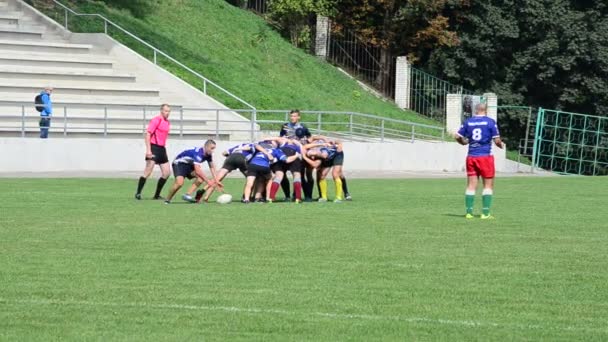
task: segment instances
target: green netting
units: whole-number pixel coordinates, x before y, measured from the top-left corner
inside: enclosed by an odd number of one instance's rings
[[[585,175],[608,175],[608,118],[604,117],[550,110],[540,108],[538,116],[535,135],[533,160],[535,166],[549,171],[566,174]]]

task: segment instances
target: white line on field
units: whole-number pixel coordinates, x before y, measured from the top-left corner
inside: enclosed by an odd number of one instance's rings
[[[50,300],[44,299],[21,299],[13,300],[0,298],[0,304],[6,304],[10,303],[21,304],[47,305],[80,306],[127,307],[162,309],[191,310],[198,311],[218,311],[244,313],[261,314],[290,315],[290,316],[303,315],[341,319],[353,319],[387,321],[397,321],[411,323],[423,323],[449,325],[476,327],[497,327],[514,328],[530,330],[534,330],[538,329],[548,331],[554,330],[565,331],[598,331],[606,333],[608,329],[564,327],[559,326],[555,327],[527,324],[504,324],[500,323],[464,320],[455,320],[417,317],[405,317],[388,315],[356,314],[330,313],[318,312],[300,312],[275,309],[243,308],[228,306],[211,306],[140,302],[132,303],[127,302],[123,303],[103,302],[77,301]]]

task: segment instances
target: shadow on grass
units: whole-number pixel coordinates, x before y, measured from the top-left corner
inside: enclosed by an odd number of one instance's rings
[[[462,214],[444,213],[446,214],[442,214],[442,216],[455,217],[464,218],[464,215]]]

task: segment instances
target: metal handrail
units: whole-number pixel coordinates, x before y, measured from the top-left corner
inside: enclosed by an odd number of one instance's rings
[[[63,8],[65,12],[65,17],[64,26],[67,31],[68,29],[68,14],[71,13],[76,16],[95,17],[101,18],[104,22],[104,34],[108,35],[108,23],[132,38],[151,49],[154,57],[153,60],[155,65],[157,65],[157,54],[159,54],[186,70],[192,74],[203,80],[203,93],[207,95],[207,83],[215,87],[227,95],[238,101],[250,109],[256,110],[256,108],[252,105],[210,80],[174,58],[138,37],[117,24],[108,19],[102,15],[97,13],[92,14],[90,13],[80,13],[75,11],[56,0],[53,0],[53,2]]]

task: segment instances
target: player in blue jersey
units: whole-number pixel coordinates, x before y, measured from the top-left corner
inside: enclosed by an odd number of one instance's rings
[[[190,194],[200,185],[205,181],[209,186],[221,188],[224,186],[220,182],[216,180],[215,169],[212,156],[217,144],[212,140],[207,140],[203,146],[182,151],[175,159],[172,164],[175,180],[173,185],[166,199],[165,204],[169,204],[172,198],[183,185],[184,178],[192,179],[195,178],[193,185],[193,189],[190,193],[186,193],[182,198],[187,201],[194,203],[195,201]],[[207,178],[203,172],[201,163],[207,161],[212,174],[212,179]]]
[[[476,114],[465,121],[455,136],[456,141],[463,145],[468,145],[468,153],[466,161],[467,174],[468,178],[465,196],[466,218],[473,218],[473,209],[477,185],[479,176],[483,181],[482,203],[483,205],[481,219],[492,219],[490,212],[492,202],[495,171],[494,157],[491,152],[493,142],[497,147],[502,149],[504,145],[500,138],[498,127],[495,121],[491,118],[487,117],[487,104],[478,104],[476,107]]]
[[[301,158],[297,158],[290,162],[280,161],[272,165],[271,169],[275,175],[271,185],[270,194],[270,199],[274,201],[279,188],[285,178],[288,171],[292,173],[294,188],[295,202],[299,204],[302,200],[302,192],[301,171],[303,167]],[[291,139],[275,138],[279,144],[279,148],[286,156],[290,157],[301,153],[301,145],[299,141]],[[287,192],[287,199],[289,195]]]
[[[301,118],[300,111],[296,109],[291,111],[289,115],[290,115],[290,122],[285,123],[282,127],[280,133],[280,137],[291,138],[291,139],[298,138],[308,138],[312,136],[308,128],[303,124],[300,121]]]
[[[289,117],[290,121],[284,124],[283,125],[280,132],[280,137],[296,140],[303,144],[306,144],[311,136],[309,129],[305,125],[300,122],[301,118],[300,110],[291,110]],[[302,167],[300,171],[301,177],[301,187],[304,189],[305,197],[312,199],[312,190],[314,186],[314,179],[312,175],[312,169],[305,169],[305,163],[300,163]],[[285,195],[286,200],[290,200],[290,189],[288,177],[283,177],[280,185]],[[294,193],[296,191],[294,183]]]
[[[222,167],[219,171],[216,179],[221,182],[229,173],[237,169],[239,169],[246,178],[247,164],[251,159],[256,151],[253,143],[243,143],[232,147],[221,153],[226,158]],[[199,203],[201,199],[207,203],[215,188],[208,185],[203,189],[199,190],[196,195],[195,200]],[[203,194],[205,194],[204,198],[202,199]]]
[[[344,155],[342,143],[333,141],[322,140],[318,140],[302,147],[302,155],[305,161],[314,168],[317,168],[317,181],[319,185],[319,189],[320,195],[319,202],[327,202],[327,182],[326,178],[331,169],[335,185],[335,198],[334,202],[341,202],[344,198],[343,188],[342,183]]]
[[[300,156],[296,155],[288,157],[278,148],[267,148],[259,144],[255,146],[257,151],[253,156],[248,165],[247,174],[247,180],[244,193],[243,202],[248,204],[256,179],[258,179],[257,187],[255,193],[255,201],[263,201],[262,197],[262,193],[265,187],[267,196],[266,201],[270,200],[269,196],[270,190],[269,188],[272,175],[270,167],[272,163],[279,162],[277,161],[291,162]]]

